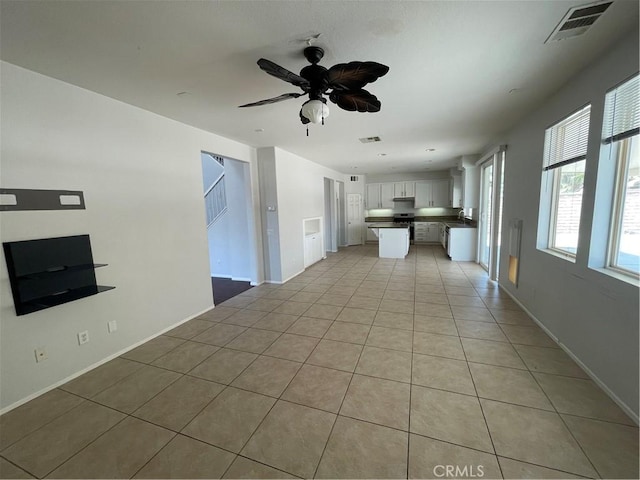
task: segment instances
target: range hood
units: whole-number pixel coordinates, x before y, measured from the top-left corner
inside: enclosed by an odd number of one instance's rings
[[[399,201],[408,202],[413,202],[415,201],[415,197],[395,197],[391,199],[395,202],[401,202]]]

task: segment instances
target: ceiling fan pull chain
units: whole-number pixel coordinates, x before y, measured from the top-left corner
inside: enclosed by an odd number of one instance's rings
[[[306,135],[308,138],[309,134],[309,128],[307,124],[306,131]]]

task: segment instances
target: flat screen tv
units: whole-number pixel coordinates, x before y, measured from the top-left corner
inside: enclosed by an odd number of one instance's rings
[[[114,287],[103,287],[96,284],[95,268],[102,265],[94,265],[89,234],[3,243],[8,272],[17,316],[23,315],[99,293]]]

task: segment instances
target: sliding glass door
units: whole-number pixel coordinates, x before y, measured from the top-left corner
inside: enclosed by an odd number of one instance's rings
[[[479,232],[480,236],[479,249],[479,263],[485,270],[489,271],[490,261],[491,261],[492,239],[493,199],[493,172],[494,168],[492,159],[481,166],[481,193],[480,216],[480,228]]]
[[[498,280],[498,274],[502,218],[502,209],[504,177],[505,152],[500,150],[481,165],[481,179],[479,229],[479,253],[478,257],[480,265],[489,273],[489,277],[493,280]]]

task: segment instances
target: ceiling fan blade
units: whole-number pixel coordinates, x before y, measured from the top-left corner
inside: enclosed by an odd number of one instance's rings
[[[389,71],[389,67],[379,63],[370,61],[364,62],[355,61],[348,63],[335,65],[328,70],[327,75],[327,79],[331,88],[343,90],[357,90],[385,75]]]
[[[278,102],[292,98],[297,98],[305,94],[303,93],[287,93],[279,96],[247,104],[239,106],[239,108],[250,107],[265,105],[274,103]]]
[[[365,90],[359,89],[361,90],[350,90],[346,91],[340,90],[335,90],[330,93],[329,98],[332,102],[336,104],[341,108],[348,111],[369,112],[376,112],[380,111],[381,103],[376,97]]]
[[[308,89],[310,86],[308,81],[302,77],[266,59],[261,58],[257,63],[262,70],[271,75],[301,88]]]

